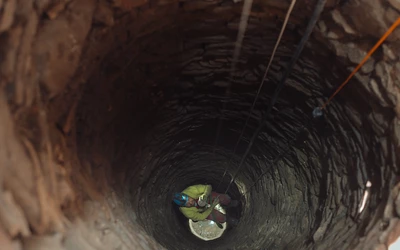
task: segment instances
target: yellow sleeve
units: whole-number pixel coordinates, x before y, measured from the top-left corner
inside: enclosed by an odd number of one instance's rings
[[[205,187],[205,191],[202,193],[205,194],[207,196],[209,196],[210,195],[212,190],[212,186],[210,185],[204,185]]]
[[[198,199],[201,195],[205,194],[208,195],[211,193],[212,187],[211,185],[204,185],[198,184],[200,185],[195,185],[187,187],[186,189],[181,192],[195,199]]]
[[[200,221],[204,220],[209,216],[213,209],[211,207],[207,209],[203,212],[202,213],[195,207],[180,207],[180,211],[189,219],[191,219],[195,221]]]

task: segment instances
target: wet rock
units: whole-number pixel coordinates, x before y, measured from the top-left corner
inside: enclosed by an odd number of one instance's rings
[[[399,11],[400,11],[400,0],[389,0],[389,2],[391,5],[393,7]]]
[[[102,237],[101,242],[106,246],[110,247],[110,249],[121,249],[123,245],[120,238],[118,236],[115,232],[109,232]]]
[[[349,23],[352,23],[359,34],[360,33],[367,34],[373,37],[378,38],[387,30],[388,26],[384,19],[385,15],[385,8],[382,2],[380,1],[359,0],[359,1],[350,2],[342,7],[341,10],[342,15],[347,17],[349,19]],[[372,19],[375,22],[371,22]],[[370,25],[365,25],[367,23]]]
[[[12,241],[9,237],[9,236],[6,232],[5,233],[1,227],[0,228],[0,247],[1,245],[2,249],[11,250],[17,250],[21,249],[14,246]]]
[[[394,66],[390,66],[387,62],[382,61],[376,64],[376,75],[380,77],[380,81],[382,85],[385,90],[384,93],[388,103],[391,105],[395,105],[396,101],[396,92],[393,81],[391,71],[392,73],[393,67]]]
[[[106,221],[98,219],[98,220],[95,221],[95,226],[97,230],[100,230],[105,232],[105,231],[110,229],[108,229],[108,225]]]
[[[34,236],[27,238],[23,240],[23,246],[25,250],[52,250],[56,249],[65,250],[65,249],[62,245],[62,235],[60,234],[55,234],[51,236]]]
[[[51,0],[37,0],[35,1],[34,2],[34,6],[36,10],[37,10],[39,14],[41,14],[50,6]]]
[[[100,249],[104,249],[104,248],[99,241],[99,239],[92,235],[88,229],[86,228],[82,222],[77,222],[75,226],[74,230],[70,230],[65,236],[64,240],[63,241],[63,246],[65,250],[84,249],[91,250]]]
[[[388,249],[386,244],[377,244],[373,246],[371,246],[371,250],[386,250]]]
[[[331,40],[331,44],[335,47],[336,53],[338,56],[347,57],[350,61],[356,65],[360,63],[364,58],[367,53],[363,50],[361,50],[358,46],[353,43],[343,44],[341,42],[337,41]],[[370,73],[373,71],[374,67],[374,63],[375,63],[373,58],[369,58],[367,62],[361,67],[361,71],[364,73]]]
[[[347,22],[340,12],[340,11],[336,9],[331,12],[333,20],[338,24],[341,26],[342,26],[346,33],[351,34],[356,34],[356,33],[353,29]]]
[[[355,44],[351,43],[349,44],[348,45],[348,57],[351,62],[355,64],[356,64],[360,63],[367,53],[364,51],[359,49]]]
[[[57,186],[58,194],[57,194],[62,205],[68,204],[68,203],[73,201],[76,197],[72,187],[71,188],[71,184],[64,178],[60,179],[57,183]]]
[[[321,32],[324,33],[327,31],[327,27],[324,21],[319,21],[318,24],[318,26]]]
[[[383,94],[380,89],[380,87],[376,80],[375,79],[371,79],[369,89],[379,101],[379,103],[383,106],[388,106],[387,102],[383,95]]]
[[[400,216],[400,193],[398,193],[396,198],[395,201],[395,210],[398,216]]]
[[[387,85],[389,81],[388,76],[389,78],[388,74],[390,70],[388,64],[383,61],[381,61],[376,64],[376,72],[377,76],[381,79],[383,85]]]
[[[40,218],[41,211],[37,197],[30,192],[30,190],[34,190],[36,182],[33,176],[33,165],[25,152],[26,149],[21,145],[20,141],[14,140],[16,135],[10,113],[3,93],[0,91],[0,116],[3,119],[2,126],[0,126],[0,135],[3,140],[3,146],[0,150],[0,172],[1,170],[0,179],[1,183],[5,189],[11,193],[16,204],[22,209],[24,216],[34,230],[38,231],[43,230],[43,224]],[[17,210],[12,204],[10,208],[15,209],[15,217],[11,219],[20,219]],[[22,224],[18,221],[17,225],[24,225]],[[14,166],[11,168],[7,167],[9,166]],[[8,208],[7,204],[4,208]],[[8,152],[14,152],[11,154]],[[46,217],[47,220],[50,217]]]
[[[374,60],[370,58],[361,68],[361,70],[362,72],[367,74],[371,73],[374,69],[375,64]]]
[[[132,10],[134,8],[139,7],[144,5],[149,1],[147,0],[112,0],[114,7],[120,8],[126,11]]]
[[[94,13],[93,22],[97,24],[100,24],[108,26],[112,26],[114,23],[114,14],[110,6],[104,1],[100,1],[98,4],[96,9]]]
[[[376,134],[381,135],[383,135],[385,132],[387,128],[388,124],[386,123],[384,118],[382,114],[377,113],[373,112],[368,117]]]
[[[230,83],[229,82],[217,81],[213,83],[215,84],[213,85],[220,87],[225,87],[229,86]]]
[[[38,22],[38,16],[33,12],[28,16],[27,23],[22,32],[23,41],[21,43],[18,52],[18,56],[17,58],[18,62],[15,66],[15,73],[14,77],[15,85],[15,102],[19,104],[23,104],[30,105],[35,97],[30,88],[24,89],[24,83],[33,77],[34,73],[34,70],[31,63],[32,63],[31,53],[32,49],[32,43],[34,39],[37,30]]]
[[[397,20],[399,13],[400,12],[393,8],[387,8],[386,11],[384,18],[388,25],[391,25]],[[387,41],[392,43],[397,41],[400,37],[400,31],[396,28],[391,34],[391,35],[387,37]]]
[[[272,31],[253,23],[246,36],[237,72],[232,73],[238,80],[232,84],[231,96],[220,94],[220,87],[229,81],[232,49],[237,30],[227,30],[224,21],[214,22],[209,18],[188,22],[191,17],[199,15],[223,18],[223,8],[218,8],[218,16],[212,15],[213,6],[221,1],[197,1],[156,9],[167,1],[113,1],[116,12],[128,11],[112,20],[110,10],[105,10],[104,16],[92,16],[82,1],[75,1],[55,13],[54,20],[40,20],[38,37],[43,45],[33,61],[41,82],[47,89],[53,99],[48,108],[54,108],[58,102],[68,102],[70,97],[80,94],[70,89],[68,94],[62,91],[77,68],[82,71],[95,60],[90,56],[84,61],[77,60],[85,42],[90,50],[96,50],[102,64],[89,73],[90,79],[78,74],[67,88],[78,88],[74,82],[77,78],[84,90],[79,106],[76,140],[80,157],[93,160],[96,164],[71,164],[73,178],[79,179],[79,173],[86,168],[90,174],[84,176],[85,181],[92,178],[97,182],[86,194],[78,195],[79,199],[102,198],[111,188],[123,186],[132,190],[115,193],[125,197],[124,201],[105,199],[107,203],[83,202],[84,218],[77,218],[69,223],[64,242],[65,249],[152,249],[160,249],[154,239],[171,248],[208,249],[209,245],[189,237],[175,215],[168,195],[174,191],[183,189],[186,184],[203,179],[220,181],[226,162],[238,161],[269,104],[278,79],[271,77],[262,92],[237,154],[231,154],[232,147],[244,121],[258,85],[261,72],[253,69],[267,60],[276,37],[275,24]],[[273,110],[274,118],[267,121],[266,129],[257,139],[244,167],[237,177],[238,188],[230,191],[247,202],[239,230],[227,233],[221,241],[227,247],[242,249],[310,249],[302,244],[311,238],[325,246],[319,249],[346,249],[353,239],[358,239],[357,223],[343,219],[349,214],[355,215],[366,179],[372,177],[381,180],[383,187],[387,178],[394,174],[390,170],[375,166],[383,160],[373,148],[378,136],[382,136],[397,147],[398,127],[387,130],[387,117],[374,107],[390,98],[387,93],[395,81],[385,75],[392,69],[384,62],[376,66],[376,77],[370,81],[368,74],[373,71],[373,61],[356,76],[353,86],[348,86],[329,104],[321,120],[311,120],[312,109],[323,101],[348,74],[347,63],[354,67],[366,53],[355,44],[349,46],[346,34],[329,20],[325,25],[334,41],[335,53],[324,50],[322,45],[311,46],[304,51],[304,61],[299,61]],[[98,28],[117,41],[126,41],[118,38],[129,27],[136,27],[131,34],[134,43],[120,43],[109,49],[107,42],[91,43],[100,39],[94,36],[86,37],[92,21],[96,24],[116,26],[111,29]],[[284,39],[285,49],[280,48],[270,75],[279,76],[289,60],[298,37],[290,35]],[[347,32],[357,32],[357,37],[366,37],[366,43],[370,43],[368,34],[361,33],[350,15],[366,15],[357,10],[347,15],[337,11],[333,18]],[[157,84],[164,99],[156,105],[147,102],[149,87]],[[366,1],[329,2],[339,8],[355,5],[364,11],[375,11],[360,5]],[[310,132],[310,143],[304,143],[296,132],[302,126],[306,126]],[[223,122],[221,137],[216,147],[208,146],[215,144],[215,124],[220,118]],[[97,178],[98,169],[106,168],[107,177],[114,178],[110,184]],[[249,194],[241,194],[266,170],[266,175]],[[133,228],[135,218],[146,229],[147,234]],[[160,45],[180,43],[180,39],[184,40],[181,50]],[[204,30],[195,30],[196,36],[184,29],[186,25],[191,28],[205,26]],[[25,30],[10,32],[17,43]],[[165,32],[180,38],[175,40],[153,34]],[[176,90],[176,79],[182,80],[188,88]],[[175,27],[169,27],[165,24],[174,18],[182,22]],[[241,9],[230,8],[230,0],[222,3],[231,14]],[[378,191],[370,202],[375,205],[383,197]],[[260,61],[251,64],[252,54],[262,55]],[[134,158],[137,149],[152,152]],[[19,47],[18,43],[12,47],[18,62]],[[29,180],[21,185],[7,184],[15,189],[30,184]],[[287,6],[289,2],[275,1],[273,6]],[[177,5],[187,12],[175,16]],[[303,15],[294,15],[295,22],[302,23]],[[115,112],[107,112],[105,104],[112,104]],[[70,63],[64,53],[74,50]],[[69,12],[79,13],[88,18],[70,16]],[[113,60],[103,57],[101,53],[114,55]],[[150,20],[146,25],[141,22],[142,15]],[[156,72],[166,76],[155,81]],[[378,213],[371,208],[369,219]],[[283,157],[278,162],[270,163],[277,156]],[[135,3],[144,8],[133,11]],[[280,25],[281,14],[269,13],[276,16]],[[134,37],[138,33],[146,33],[146,37]],[[256,11],[251,14],[258,17],[264,14]],[[397,157],[390,146],[388,154]],[[13,168],[19,168],[20,164],[12,163]],[[140,201],[131,206],[131,199]],[[30,77],[25,77],[26,83],[31,83]],[[57,120],[50,117],[51,126]],[[187,68],[180,72],[181,63]],[[169,61],[172,50],[174,61]],[[13,63],[7,70],[13,72]],[[364,240],[366,245],[374,240]],[[40,210],[32,205],[32,211]],[[170,65],[178,65],[177,70]]]
[[[335,32],[332,31],[329,31],[327,34],[327,37],[331,39],[338,39],[339,38],[339,34],[338,36]]]
[[[70,0],[58,0],[60,1],[55,1],[54,4],[51,5],[46,12],[47,15],[51,20],[56,18],[65,8],[67,4]]]
[[[357,128],[361,127],[362,123],[361,116],[357,111],[348,106],[345,109],[346,113],[348,116],[352,121],[356,128]]]
[[[393,121],[392,126],[393,131],[394,139],[396,143],[396,145],[400,145],[400,120],[399,118],[395,118]],[[400,149],[400,146],[397,147]]]
[[[17,6],[17,0],[8,0],[7,2],[6,0],[2,9],[2,16],[0,16],[0,34],[6,30],[8,30],[11,26],[14,20],[14,17]]]
[[[396,60],[397,57],[393,52],[388,45],[384,44],[383,43],[382,47],[385,55],[391,60]]]
[[[1,224],[5,229],[11,237],[15,237],[20,234],[25,237],[29,236],[31,233],[29,229],[27,221],[21,209],[15,202],[14,198],[10,192],[2,192],[0,189],[0,220]]]
[[[398,244],[398,240],[400,233],[400,220],[397,218],[393,218],[392,221],[393,225],[391,228],[390,232],[386,241],[387,242],[385,243],[393,248],[395,247],[392,244],[396,242],[396,244]]]
[[[328,217],[329,216],[324,222],[322,225],[320,225],[316,232],[315,232],[313,236],[313,240],[316,242],[320,241],[323,237],[329,225],[333,215],[332,213],[328,213]]]
[[[55,96],[63,90],[69,79],[74,73],[78,65],[83,44],[92,22],[92,16],[94,9],[95,0],[87,1],[75,1],[68,6],[68,12],[64,13],[54,20],[45,22],[38,32],[36,41],[34,47],[34,62],[38,70],[40,82],[48,88],[51,97]]]

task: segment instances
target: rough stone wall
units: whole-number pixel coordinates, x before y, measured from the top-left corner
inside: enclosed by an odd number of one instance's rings
[[[104,1],[18,1],[0,1],[0,31],[1,47],[0,84],[1,88],[0,107],[1,112],[0,183],[0,249],[161,249],[161,247],[140,230],[131,215],[126,197],[116,195],[107,183],[104,173],[93,173],[88,162],[81,163],[77,156],[73,136],[69,138],[65,135],[73,134],[74,114],[78,92],[70,93],[84,82],[86,70],[79,66],[84,65],[81,55],[85,46],[91,48],[88,35],[96,24],[105,22],[110,25],[113,21],[112,5]],[[71,103],[55,106],[53,112],[51,99],[65,93]],[[136,6],[124,5],[120,8],[130,8]],[[74,77],[78,71],[81,74]]]
[[[55,1],[5,0],[0,2],[0,53],[2,60],[0,67],[0,138],[2,142],[0,149],[0,245],[6,249],[116,249],[120,246],[124,249],[160,249],[156,242],[143,233],[130,217],[128,197],[116,196],[107,178],[101,176],[108,173],[92,171],[91,163],[81,163],[77,156],[74,121],[75,111],[83,88],[87,80],[105,59],[113,62],[114,67],[109,67],[105,80],[102,74],[94,74],[92,81],[114,82],[133,60],[150,38],[139,40],[157,30],[166,29],[175,22],[192,19],[199,23],[208,15],[213,16],[217,13],[226,13],[220,16],[222,23],[240,12],[240,6],[227,1],[195,1],[181,4],[176,1],[126,1],[122,0],[106,1]],[[315,39],[310,48],[323,44],[333,50],[339,59],[352,69],[378,38],[399,15],[399,3],[395,0],[385,1],[328,1],[327,9],[318,25],[318,32],[314,32]],[[372,125],[373,133],[381,135],[379,143],[384,153],[381,168],[389,168],[398,174],[396,155],[399,155],[400,135],[400,117],[399,86],[400,65],[398,61],[400,30],[397,30],[357,76],[361,85],[348,87],[356,89],[360,96],[367,94],[380,104],[376,110],[394,111],[395,115],[390,124],[382,123],[384,119],[371,110],[364,115]],[[392,190],[390,194],[381,197],[384,202],[378,207],[382,212],[372,218],[359,242],[354,240],[352,248],[367,249],[379,249],[389,245],[398,235],[398,192],[397,179],[392,179],[383,191]],[[283,16],[289,1],[257,1],[258,9],[254,10],[251,17]],[[309,13],[312,9],[314,1],[300,2],[294,15],[292,33],[306,21],[302,7]],[[322,224],[313,239],[318,243],[319,234],[327,224]],[[101,158],[95,165],[112,164]],[[351,120],[361,125],[360,118],[354,115]],[[180,69],[171,64],[170,74]],[[167,75],[160,74],[153,80],[164,79]],[[328,81],[333,89],[338,83]],[[165,45],[165,51],[171,52],[171,47]],[[328,248],[321,243],[320,249]],[[384,161],[391,158],[395,159],[390,162]],[[184,13],[177,18],[176,13]]]
[[[355,77],[361,82],[355,86],[347,86],[353,88],[359,96],[374,96],[370,101],[373,105],[373,109],[354,117],[355,112],[346,112],[355,126],[363,126],[365,117],[372,126],[372,133],[378,136],[373,141],[374,146],[381,149],[382,155],[376,164],[380,166],[383,175],[388,176],[388,167],[398,174],[397,160],[392,161],[399,152],[399,144],[398,131],[400,127],[399,118],[399,68],[398,55],[400,51],[400,30],[397,29],[367,63]],[[318,32],[316,36],[317,40],[324,42],[334,51],[337,57],[348,65],[349,73],[360,62],[367,52],[380,37],[399,16],[399,4],[395,1],[346,1],[324,16],[323,20],[318,23]],[[393,197],[397,197],[397,189],[394,185],[398,182],[397,178],[392,177],[387,185],[391,191],[384,191],[379,195],[384,201],[387,193],[388,200],[378,206],[377,210],[381,209],[382,218],[378,219],[378,214],[371,218],[364,214],[354,220],[359,223],[364,217],[367,223],[359,229],[360,239],[354,240],[350,245],[352,249],[385,249],[396,239],[389,231],[395,232],[398,225],[397,218],[391,218],[394,214],[392,209],[398,205],[393,203]],[[385,122],[389,114],[394,111],[394,118]],[[394,139],[393,143],[388,142],[388,136]],[[370,152],[367,157],[371,159],[370,155],[375,153]],[[387,148],[392,148],[391,154]],[[323,223],[320,229],[324,228]]]

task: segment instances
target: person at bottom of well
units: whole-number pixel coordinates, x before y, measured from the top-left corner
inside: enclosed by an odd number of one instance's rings
[[[179,193],[174,193],[173,201],[178,205],[180,210],[184,216],[195,221],[211,220],[217,223],[220,228],[221,224],[227,222],[230,226],[235,226],[238,224],[238,220],[234,218],[224,214],[214,208],[220,203],[223,208],[235,207],[239,205],[239,201],[235,200],[232,200],[230,196],[226,194],[222,194],[212,191],[211,185],[194,185],[188,187]]]

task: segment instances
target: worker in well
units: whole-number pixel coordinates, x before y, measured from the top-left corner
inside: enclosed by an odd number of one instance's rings
[[[215,209],[216,205],[221,204],[221,206],[226,208],[231,207],[235,207],[239,205],[239,202],[236,200],[232,200],[230,196],[226,194],[220,194],[212,191],[211,185],[194,185],[188,187],[180,193],[174,193],[173,201],[178,205],[180,210],[187,218],[192,220],[196,222],[204,220],[211,220],[215,222],[220,228],[223,228],[221,224],[226,222],[234,227],[238,224],[238,220],[226,215]]]

